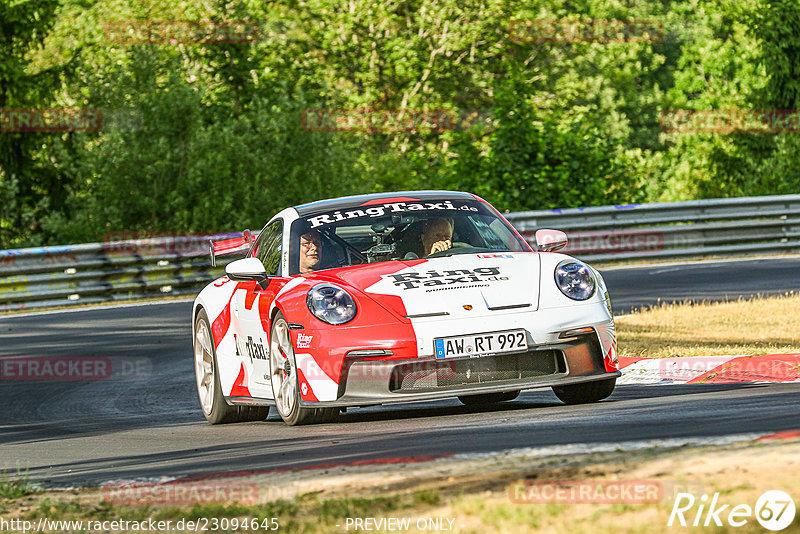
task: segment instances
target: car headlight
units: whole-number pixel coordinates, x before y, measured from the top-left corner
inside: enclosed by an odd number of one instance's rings
[[[565,260],[557,265],[555,273],[556,284],[564,295],[572,299],[581,301],[589,299],[595,292],[596,283],[589,267],[575,260]]]
[[[321,284],[312,288],[307,295],[307,305],[310,311],[319,319],[330,324],[337,325],[346,323],[354,318],[356,313],[356,305],[354,300],[344,289],[332,284]]]

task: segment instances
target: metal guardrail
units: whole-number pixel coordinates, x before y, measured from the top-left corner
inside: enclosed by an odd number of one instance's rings
[[[561,229],[568,234],[570,242],[565,252],[587,261],[608,262],[647,258],[679,258],[703,256],[729,256],[758,253],[800,252],[800,195],[774,196],[531,211],[505,214],[509,221],[532,243],[536,229],[545,228]],[[221,239],[242,234],[219,234],[214,236],[183,236],[112,240],[102,243],[6,250],[0,251],[0,310],[16,310],[157,296],[194,294],[204,285],[224,272],[224,261],[215,268],[210,267],[207,242],[209,238]]]
[[[800,195],[784,195],[660,203],[546,210],[511,213],[505,216],[531,243],[536,229],[551,228],[566,231],[570,241],[564,252],[587,261],[600,262],[626,261],[643,258],[679,258],[703,256],[729,256],[760,253],[800,252]]]
[[[220,234],[216,235],[163,237],[127,240],[116,240],[100,243],[7,250],[0,250],[0,311],[27,309],[82,303],[91,303],[157,296],[194,294],[205,284],[224,273],[225,261],[218,263],[216,268],[211,268],[208,252],[208,239],[221,239],[239,234]]]

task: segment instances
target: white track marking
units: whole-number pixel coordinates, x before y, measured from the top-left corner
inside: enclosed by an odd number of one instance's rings
[[[724,356],[692,357],[654,358],[640,360],[621,369],[622,377],[618,378],[617,384],[634,384],[638,385],[659,384],[665,385],[686,383],[733,359],[740,357],[735,355],[728,355]]]
[[[722,446],[735,443],[753,441],[759,438],[774,434],[776,432],[763,432],[761,433],[747,433],[705,437],[701,436],[680,438],[669,438],[645,440],[635,440],[615,442],[585,443],[578,443],[539,447],[509,449],[501,451],[478,453],[467,453],[457,454],[449,458],[453,460],[478,459],[495,457],[524,456],[542,457],[549,456],[568,456],[578,454],[590,454],[623,451],[627,452],[636,450],[657,449],[666,449],[690,446]]]

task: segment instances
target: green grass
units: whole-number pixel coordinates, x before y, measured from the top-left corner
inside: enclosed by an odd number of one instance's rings
[[[69,514],[78,513],[82,511],[82,506],[77,502],[71,502],[55,501],[49,498],[45,498],[39,503],[37,508],[32,510],[29,514],[32,517],[37,517],[41,515],[48,516],[55,516],[60,517]]]
[[[31,482],[26,472],[17,471],[16,478],[10,478],[6,472],[0,472],[0,498],[9,499],[15,499],[39,492],[37,486]]]
[[[320,515],[325,518],[356,517],[376,514],[394,511],[406,507],[399,499],[391,497],[363,498],[346,497],[348,498],[330,499],[325,500],[320,503]]]
[[[416,506],[421,504],[431,506],[436,506],[440,504],[441,498],[439,493],[434,491],[426,490],[428,491],[422,491],[416,492],[413,496],[413,501]]]

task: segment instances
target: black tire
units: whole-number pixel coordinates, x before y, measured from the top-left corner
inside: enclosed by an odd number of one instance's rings
[[[468,406],[487,405],[514,400],[520,394],[519,390],[504,392],[472,395],[466,396],[459,396],[458,398],[461,403]]]
[[[211,402],[211,409],[208,413],[203,405],[199,383],[198,384],[198,395],[203,413],[210,424],[218,424],[265,420],[269,413],[269,406],[255,406],[229,405],[225,400],[220,383],[218,365],[213,335],[207,315],[203,308],[198,312],[195,324],[195,336],[193,341],[195,358],[195,369],[197,374],[197,354],[198,334],[204,326],[208,334],[210,342],[211,367],[213,374],[213,392]]]
[[[336,407],[332,408],[320,408],[316,409],[316,414],[313,422],[317,424],[334,422],[337,420],[340,413],[340,408]]]
[[[299,383],[294,354],[294,348],[291,343],[291,339],[288,335],[288,327],[283,315],[280,311],[274,317],[270,338],[270,380],[276,402],[276,409],[285,423],[292,426],[322,423],[334,420],[339,415],[339,408],[309,408],[300,405]],[[290,380],[289,387],[292,396],[290,409],[286,410],[283,402],[279,402],[279,393],[277,389],[281,389],[282,383],[276,387],[276,380]],[[285,345],[286,355],[282,352],[278,345]],[[279,361],[283,361],[284,366],[274,364]],[[284,377],[286,368],[290,369],[288,375]],[[285,338],[280,337],[286,334]]]
[[[569,405],[580,404],[595,402],[606,398],[611,395],[615,387],[616,382],[616,378],[562,386],[553,386],[552,388],[556,396],[565,403]]]

